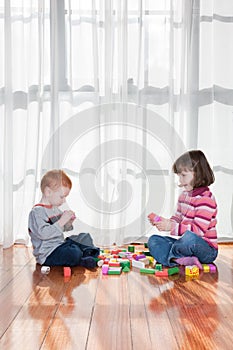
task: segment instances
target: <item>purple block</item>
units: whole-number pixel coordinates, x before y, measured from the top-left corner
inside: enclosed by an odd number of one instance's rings
[[[212,264],[208,264],[210,269],[211,274],[212,273],[215,273],[216,271],[216,266]]]
[[[138,260],[146,258],[146,255],[142,254],[138,255],[135,257],[135,260]]]

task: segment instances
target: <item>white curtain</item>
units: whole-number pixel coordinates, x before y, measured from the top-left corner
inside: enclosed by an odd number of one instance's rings
[[[75,211],[78,218],[75,225],[75,232],[90,232],[97,244],[106,245],[146,239],[153,231],[147,221],[146,215],[152,211],[168,217],[173,213],[178,193],[175,178],[171,171],[172,162],[184,151],[195,148],[202,149],[214,168],[216,180],[212,188],[219,205],[218,224],[219,240],[233,240],[233,90],[233,46],[231,38],[233,33],[233,0],[91,0],[0,0],[0,123],[0,242],[6,248],[17,242],[29,243],[27,228],[28,213],[33,205],[40,200],[39,182],[42,175],[48,169],[63,168],[72,179],[73,187],[66,204]]]

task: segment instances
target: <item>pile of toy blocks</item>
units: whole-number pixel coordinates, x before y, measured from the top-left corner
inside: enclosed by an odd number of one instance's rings
[[[103,275],[119,275],[123,272],[124,273],[130,272],[132,268],[138,269],[139,272],[143,274],[149,274],[154,275],[158,277],[167,277],[176,274],[180,274],[180,268],[177,266],[169,268],[165,268],[160,264],[156,263],[156,262],[148,250],[136,250],[134,245],[130,245],[126,248],[104,249],[101,250],[100,254],[96,260],[99,267],[101,267]],[[190,278],[194,278],[199,276],[199,268],[195,265],[193,266],[185,266],[185,275]],[[212,273],[216,272],[216,266],[213,264],[203,264],[203,271]],[[145,249],[147,246],[145,243]]]
[[[97,259],[97,265],[102,268],[102,275],[119,275],[123,272],[130,272],[132,267],[138,269],[140,273],[147,274],[152,274],[156,276],[163,277],[179,273],[179,267],[174,267],[164,270],[163,269],[161,264],[156,264],[154,258],[150,255],[149,251],[140,250],[136,251],[135,246],[129,245],[128,249],[124,248],[120,248],[111,250],[107,249],[101,250],[101,253]]]

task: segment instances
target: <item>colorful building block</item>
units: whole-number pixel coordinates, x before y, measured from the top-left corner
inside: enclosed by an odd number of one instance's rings
[[[63,267],[63,271],[64,277],[70,277],[71,275],[71,268],[69,267]]]
[[[195,265],[191,265],[193,266],[185,266],[185,275],[190,276],[198,276],[199,274],[199,268]]]
[[[130,272],[130,268],[128,266],[124,266],[126,267],[123,267],[122,271],[125,272]]]
[[[157,277],[168,277],[168,271],[167,270],[163,270],[161,271],[156,271],[155,274]]]
[[[145,268],[145,263],[140,261],[141,260],[136,261],[138,260],[132,259],[132,266],[136,268],[143,269],[141,268]]]
[[[210,269],[210,273],[215,273],[216,271],[217,270],[215,265],[213,264],[209,264]]]
[[[106,264],[105,263],[102,267],[102,273],[103,275],[107,275],[108,274],[109,266]]]
[[[129,245],[128,247],[128,251],[132,253],[133,252],[135,252],[135,247],[133,245]]]
[[[108,269],[108,275],[120,275],[122,270],[122,268],[120,267],[112,267]]]
[[[169,268],[168,271],[168,275],[171,275],[179,273],[180,269],[179,271],[179,267],[171,267],[173,268]]]
[[[155,274],[156,269],[155,271],[155,269],[147,268],[142,268],[144,269],[140,269],[140,273],[151,274]]]
[[[210,268],[208,264],[202,264],[203,270],[203,272],[207,273],[205,272],[210,272]]]
[[[151,221],[156,222],[162,221],[161,220],[160,216],[159,216],[154,213],[152,213],[148,215],[148,217]]]
[[[49,274],[50,270],[50,267],[48,266],[42,266],[41,269],[41,273],[44,274]]]
[[[161,271],[162,271],[162,264],[156,264],[155,267],[156,270]]]

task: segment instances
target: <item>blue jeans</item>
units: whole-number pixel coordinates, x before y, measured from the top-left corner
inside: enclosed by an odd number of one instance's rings
[[[80,261],[83,255],[83,253],[79,246],[72,241],[68,240],[59,246],[48,256],[43,265],[50,266],[69,266],[71,267],[76,266],[80,264]]]
[[[151,254],[156,260],[158,262],[166,266],[172,267],[178,265],[173,259],[190,256],[194,256],[198,258],[201,263],[212,263],[216,258],[218,254],[218,250],[211,246],[202,238],[196,234],[190,231],[187,231],[178,239],[169,236],[165,236],[155,235],[151,236],[148,241],[148,247]]]
[[[93,258],[99,256],[100,249],[94,246],[91,241],[86,241],[91,245],[82,244],[78,242],[78,236],[73,235],[72,238],[67,237],[64,243],[59,246],[48,256],[43,265],[50,266],[68,266],[72,267],[82,265],[82,258],[93,257]],[[84,234],[79,234],[82,235]],[[90,234],[85,234],[88,235]]]

